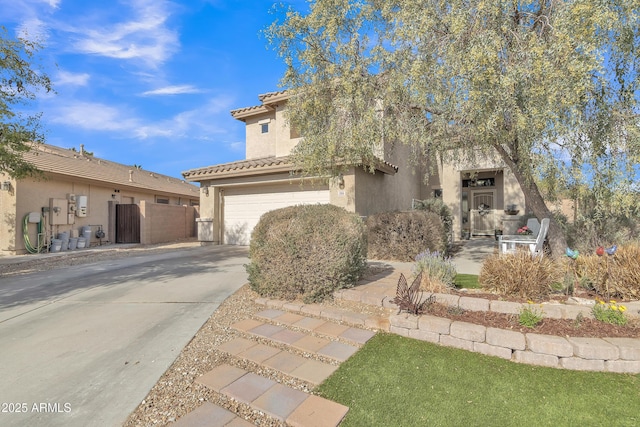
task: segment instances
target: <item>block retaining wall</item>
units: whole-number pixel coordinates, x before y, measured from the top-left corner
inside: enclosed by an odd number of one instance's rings
[[[600,371],[635,374],[640,373],[640,339],[628,338],[596,338],[562,337],[505,330],[428,315],[416,316],[404,313],[390,316],[390,332],[408,337],[497,357],[522,363],[575,370]]]
[[[497,300],[491,300],[470,296],[461,296],[453,294],[443,294],[435,293],[436,302],[452,307],[458,307],[465,310],[476,311],[484,311],[505,314],[519,314],[522,309],[529,306],[531,304]],[[593,318],[592,311],[592,306],[584,305],[577,305],[557,303],[545,303],[539,304],[533,304],[532,307],[541,312],[545,318],[558,319],[575,319],[579,314],[587,318]],[[636,318],[640,317],[640,301],[618,303],[627,307],[626,316],[630,318]],[[381,301],[381,305],[386,308],[397,309],[397,306],[390,301],[394,298],[386,295]],[[345,290],[337,296],[342,299],[353,300],[362,300],[361,295],[356,299],[352,298],[347,294],[349,290]]]

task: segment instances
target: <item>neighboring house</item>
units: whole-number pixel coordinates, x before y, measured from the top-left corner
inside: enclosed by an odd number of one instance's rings
[[[111,243],[156,243],[195,236],[197,209],[199,202],[199,188],[183,180],[98,158],[84,151],[83,145],[79,151],[38,143],[24,158],[35,165],[43,172],[42,178],[30,178],[15,180],[0,174],[0,253],[19,254],[27,252],[25,243],[27,239],[32,247],[37,247],[39,241],[46,249],[60,233],[67,232],[72,237],[90,229],[91,235],[90,246]],[[33,221],[39,221],[39,225],[24,219],[30,216]]]
[[[199,182],[201,187],[200,202],[201,230],[206,229],[207,233],[200,233],[200,240],[221,244],[249,244],[251,232],[263,213],[278,208],[297,204],[330,203],[365,216],[381,212],[412,209],[413,200],[440,196],[452,209],[455,217],[454,237],[460,238],[464,229],[468,229],[474,234],[494,235],[494,228],[502,227],[503,208],[507,205],[524,206],[524,197],[513,175],[500,162],[488,161],[481,165],[467,166],[439,165],[438,172],[427,176],[425,165],[417,167],[410,166],[408,147],[403,145],[390,150],[384,148],[384,156],[374,174],[354,165],[341,176],[326,183],[292,176],[293,165],[289,161],[288,156],[301,138],[288,125],[284,116],[288,95],[286,91],[267,93],[259,96],[260,105],[231,111],[232,116],[246,124],[246,160],[194,169],[183,172],[186,181]]]

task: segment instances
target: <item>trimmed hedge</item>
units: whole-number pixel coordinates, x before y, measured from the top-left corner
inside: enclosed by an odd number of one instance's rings
[[[421,210],[414,210],[402,212],[386,212],[369,216],[366,221],[368,232],[368,250],[370,259],[391,260],[407,262],[414,261],[417,255],[427,250],[433,252],[437,251],[441,253],[445,252],[447,239],[444,225],[438,214]]]
[[[332,205],[300,205],[270,211],[263,215],[253,232],[249,252],[250,262],[246,267],[251,288],[263,297],[271,297],[291,300],[301,297],[305,303],[319,302],[332,295],[335,290],[354,286],[366,268],[367,249],[366,230],[363,222],[358,215]]]

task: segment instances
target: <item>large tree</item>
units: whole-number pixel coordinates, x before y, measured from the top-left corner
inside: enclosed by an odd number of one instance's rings
[[[15,178],[19,178],[37,173],[36,167],[23,159],[23,154],[31,149],[33,144],[44,141],[43,135],[40,131],[40,114],[26,114],[20,109],[25,109],[41,90],[48,92],[52,90],[50,79],[41,69],[36,62],[35,54],[39,47],[37,43],[30,41],[25,38],[11,38],[4,27],[0,27],[0,173],[6,173]]]
[[[309,2],[309,11],[286,10],[265,32],[288,66],[282,84],[292,92],[287,117],[305,138],[296,148],[295,159],[303,170],[315,174],[345,162],[360,162],[373,167],[382,141],[412,144],[417,157],[439,156],[448,161],[473,161],[476,156],[498,155],[513,172],[525,195],[527,206],[538,218],[552,217],[539,184],[545,178],[547,191],[557,187],[552,182],[565,182],[581,175],[592,182],[599,173],[611,177],[622,168],[630,173],[639,158],[638,106],[640,17],[639,0],[318,0]],[[567,242],[559,224],[552,218],[549,237],[553,254],[562,254]],[[590,163],[599,169],[590,172],[584,166]]]

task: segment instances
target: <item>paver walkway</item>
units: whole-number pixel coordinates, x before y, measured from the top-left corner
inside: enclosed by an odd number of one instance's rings
[[[216,347],[237,359],[246,360],[308,383],[314,387],[326,379],[346,360],[374,335],[376,330],[389,330],[388,318],[323,305],[295,303],[259,298],[256,302],[265,306],[264,310],[233,325],[243,335]],[[214,391],[247,405],[293,427],[334,427],[340,424],[349,408],[338,403],[285,386],[270,379],[225,363],[200,377],[197,381]],[[410,278],[413,263],[384,263],[384,269],[379,273],[362,280],[357,288],[339,291],[335,293],[336,298],[392,309],[397,308],[390,301],[394,297],[400,272]],[[206,402],[195,410],[179,419],[172,425],[180,427],[206,426],[210,427],[251,426],[252,424],[224,408]],[[476,260],[465,261],[467,257],[463,257],[462,264],[457,267],[460,272],[477,269]]]
[[[225,352],[239,359],[246,360],[278,371],[288,376],[307,382],[314,387],[326,379],[337,369],[339,364],[346,360],[374,335],[376,332],[317,317],[307,316],[280,309],[267,308],[253,316],[235,323],[232,327],[244,335],[217,346],[218,350]],[[348,411],[348,407],[331,401],[278,383],[270,379],[231,365],[223,364],[202,376],[196,381],[212,390],[249,406],[291,426],[310,427],[333,427],[339,424]],[[207,402],[172,425],[182,427],[205,426],[211,427],[252,425],[228,410]],[[281,301],[278,305],[287,304]],[[363,319],[358,317],[356,322]]]

